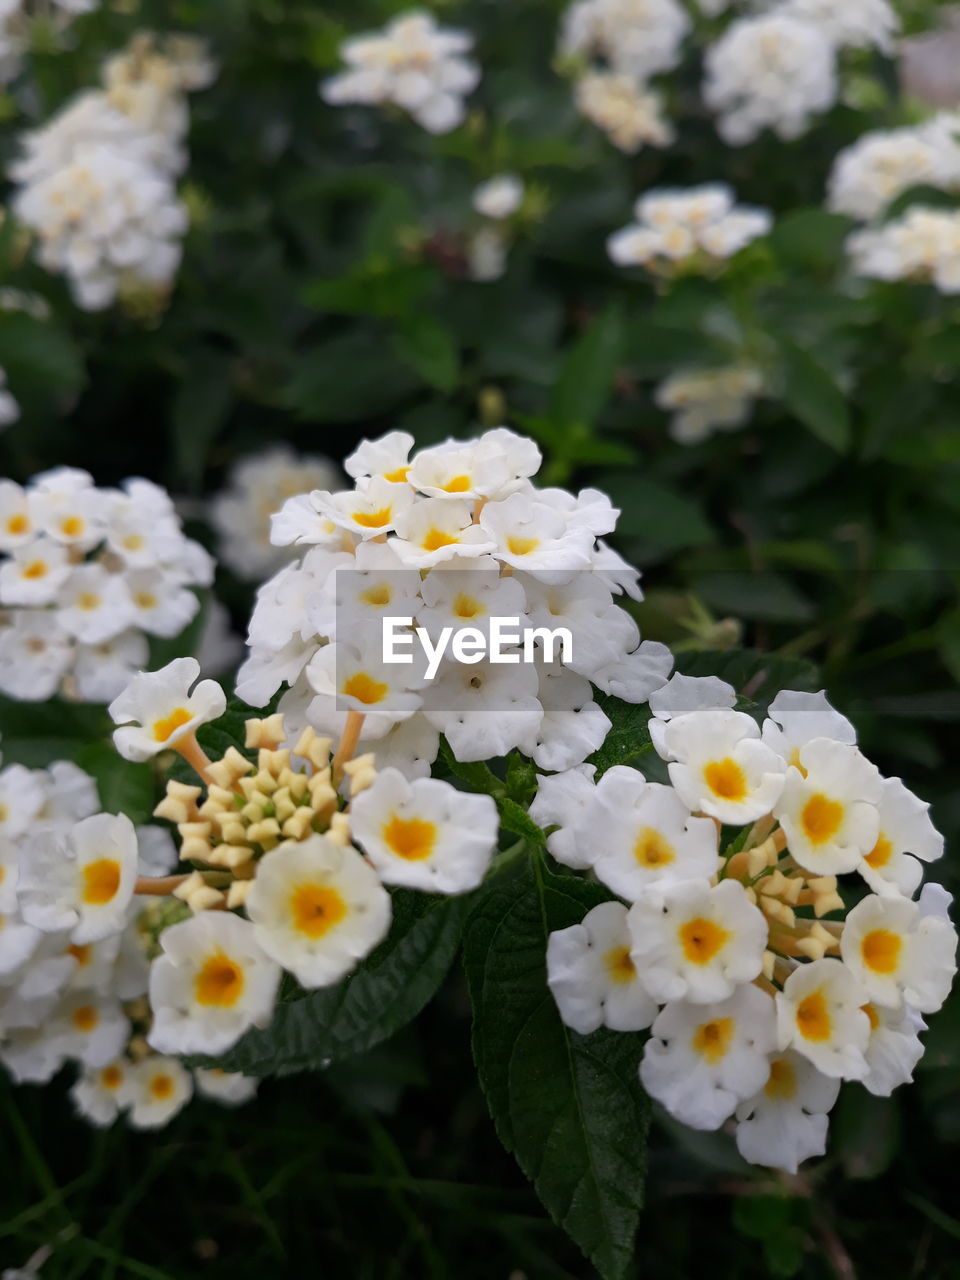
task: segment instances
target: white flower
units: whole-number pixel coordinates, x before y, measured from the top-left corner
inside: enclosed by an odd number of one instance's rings
[[[538,652],[535,669],[539,677],[537,697],[543,712],[537,728],[519,743],[520,747],[543,770],[562,770],[573,767],[602,746],[611,727],[611,721],[593,699],[593,691],[588,680],[568,667],[543,661]]]
[[[650,884],[630,910],[630,925],[633,938],[632,957],[649,992],[659,1001],[685,1000],[698,1004],[725,999],[742,983],[750,982],[760,974],[768,931],[767,922],[739,881],[725,880],[712,887],[705,880]]]
[[[342,733],[349,711],[367,716],[364,727],[368,737],[380,737],[396,724],[410,717],[421,707],[421,696],[409,687],[416,682],[415,667],[383,662],[379,652],[362,651],[351,644],[328,644],[317,651],[306,668],[307,680],[317,695],[308,708],[308,720],[320,732]],[[368,643],[363,650],[371,650]]]
[[[391,902],[376,873],[353,846],[341,846],[318,834],[303,841],[285,843],[264,856],[246,901],[254,936],[267,955],[292,973],[303,986],[310,988],[329,986],[339,981],[385,937],[391,921]]]
[[[718,131],[725,142],[734,147],[754,140],[767,127],[784,140],[793,140],[807,130],[811,116],[827,111],[836,100],[837,88],[834,45],[818,27],[778,11],[741,18],[730,25],[722,37],[706,51],[703,96],[708,107],[719,114]]]
[[[0,839],[12,840],[26,833],[40,813],[44,800],[41,777],[19,764],[13,764],[0,771]]]
[[[46,605],[52,602],[72,572],[67,552],[60,544],[47,537],[40,537],[35,540],[15,547],[10,556],[0,567],[0,603],[7,605]]]
[[[10,626],[0,626],[0,691],[11,697],[34,701],[45,701],[54,695],[73,658],[73,647],[58,622],[54,612],[45,610],[16,610]]]
[[[205,911],[166,929],[160,936],[162,953],[151,966],[149,996],[154,1018],[147,1042],[161,1053],[190,1054],[219,1054],[230,1048],[249,1027],[266,1025],[272,1017],[281,968],[261,949],[251,924],[230,913]]]
[[[950,129],[944,128],[936,119],[927,125],[866,133],[836,156],[828,182],[827,205],[832,211],[845,214],[864,222],[873,219],[903,192],[920,185],[952,189],[960,183],[960,149]]]
[[[19,484],[7,479],[0,479],[0,550],[9,551],[32,540],[37,532],[31,508],[30,496]]]
[[[855,870],[874,847],[879,833],[878,805],[881,797],[881,779],[878,771],[854,745],[825,738],[815,738],[798,749],[799,765],[788,768],[782,794],[772,810],[786,833],[791,854],[802,867],[818,876],[840,874]]]
[[[584,837],[593,843],[595,850],[591,865],[598,878],[618,895],[630,901],[638,900],[650,884],[671,881],[708,880],[718,871],[717,828],[710,818],[694,817],[672,787],[646,781],[637,770],[615,768],[608,771],[599,782],[583,828]]]
[[[627,909],[620,903],[606,902],[586,913],[581,923],[549,934],[547,950],[548,983],[564,1023],[585,1036],[603,1026],[620,1031],[636,1031],[650,1027],[658,1006],[646,991],[630,956],[631,939],[627,921]]]
[[[271,516],[280,510],[287,500],[315,489],[328,490],[336,481],[336,467],[325,458],[299,455],[285,445],[274,445],[258,453],[245,457],[231,467],[226,487],[210,502],[210,519],[219,536],[218,548],[219,558],[238,577],[248,580],[262,581],[291,558],[271,541]]]
[[[847,247],[854,273],[886,281],[905,280],[930,281],[940,292],[951,295],[960,292],[960,213],[914,206],[899,218],[878,228],[859,231],[848,237]]]
[[[145,635],[131,627],[110,639],[94,644],[76,646],[74,661],[74,675],[78,696],[87,701],[107,703],[121,693],[135,675],[147,665],[149,658],[149,645]]]
[[[255,1097],[259,1082],[256,1078],[246,1076],[240,1073],[227,1072],[217,1068],[194,1070],[194,1080],[201,1095],[229,1107],[244,1105]]]
[[[956,933],[949,921],[923,912],[921,906],[906,899],[868,895],[848,913],[841,937],[841,953],[845,963],[866,991],[872,1004],[897,1010],[904,1002],[921,1013],[937,1012],[947,997],[956,969]]]
[[[922,880],[923,870],[921,863],[937,860],[944,852],[944,838],[934,827],[929,814],[929,806],[907,789],[899,778],[883,780],[878,807],[879,832],[875,845],[858,866],[860,873],[874,892],[883,895],[900,893],[911,898]]]
[[[488,540],[484,548],[506,564],[536,576],[549,572],[567,574],[589,567],[594,536],[589,529],[576,526],[555,504],[538,500],[538,496],[515,493],[501,501],[487,502],[480,514],[479,523]]]
[[[675,671],[660,687],[650,692],[648,699],[652,717],[648,725],[652,743],[660,756],[666,758],[664,735],[667,722],[680,715],[709,708],[721,707],[734,709],[736,701],[736,692],[732,686],[716,677],[690,677]]]
[[[333,493],[318,491],[311,495],[318,511],[343,529],[358,535],[363,539],[379,537],[394,529],[399,519],[414,503],[415,495],[410,486],[404,482],[391,482],[380,476],[359,480],[355,489]]]
[[[99,1127],[106,1127],[112,1124],[125,1104],[132,1065],[123,1059],[117,1059],[98,1067],[87,1067],[78,1078],[70,1091],[71,1098],[79,1114],[91,1123]]]
[[[514,174],[500,174],[477,186],[473,192],[472,203],[475,210],[485,217],[496,220],[506,219],[518,210],[523,200],[524,190],[523,180]]]
[[[122,693],[111,703],[108,709],[114,723],[123,726],[114,732],[114,742],[120,754],[133,761],[144,761],[193,734],[199,726],[218,718],[225,710],[226,698],[221,687],[214,681],[207,680],[196,683],[200,673],[199,663],[194,658],[179,658],[157,671],[138,673]]]
[[[803,1160],[825,1153],[829,1113],[839,1093],[840,1081],[823,1074],[797,1053],[789,1051],[770,1057],[768,1078],[762,1089],[737,1107],[736,1143],[741,1155],[752,1163],[780,1169],[795,1174]]]
[[[529,808],[530,817],[542,828],[557,827],[547,838],[547,849],[558,861],[574,869],[585,869],[591,865],[597,848],[590,820],[595,799],[594,766],[589,764],[579,764],[574,767],[551,776],[538,775],[538,790]],[[622,771],[623,767],[618,766],[608,772],[615,773]]]
[[[810,23],[836,47],[874,48],[888,55],[893,52],[894,38],[900,28],[899,16],[887,0],[845,0],[838,6],[834,0],[782,0],[777,10],[779,14]]]
[[[715,1130],[732,1114],[738,1103],[751,1096],[761,1087],[768,1074],[768,1053],[774,1048],[775,1024],[771,998],[755,986],[747,985],[720,1002],[693,1005],[680,1000],[666,1005],[656,1017],[640,1065],[640,1077],[646,1091],[666,1108],[671,1115],[695,1129]]]
[[[538,699],[539,681],[536,668],[529,664],[493,664],[486,660],[475,665],[448,663],[424,693],[423,710],[427,720],[445,735],[457,759],[463,761],[485,760],[506,755],[538,733],[544,711]]]
[[[405,509],[397,519],[394,549],[405,566],[418,569],[426,569],[455,557],[469,557],[485,555],[495,550],[495,542],[487,529],[473,522],[473,508],[469,502],[432,497],[423,499]],[[497,504],[488,503],[484,511]]]
[[[659,73],[670,70],[680,62],[683,41],[691,25],[689,16],[677,0],[576,0],[565,12],[561,37],[561,51],[565,54],[597,55],[606,59],[612,69],[641,82]]]
[[[70,825],[97,812],[100,807],[99,797],[95,780],[70,761],[56,761],[37,775],[44,793],[43,805],[37,817],[42,821],[52,825]]]
[[[59,622],[68,635],[86,645],[96,645],[115,638],[132,625],[135,617],[129,590],[122,576],[107,572],[100,564],[88,563],[74,569],[59,592]]]
[[[923,1054],[923,1047],[918,1034],[928,1029],[918,1013],[907,1005],[897,1010],[886,1009],[869,1003],[863,1007],[870,1023],[870,1037],[865,1054],[869,1072],[860,1080],[867,1090],[876,1096],[887,1097],[900,1085],[912,1081],[914,1071]]]
[[[765,210],[735,205],[733,191],[723,184],[716,183],[687,189],[653,191],[640,198],[635,207],[637,222],[613,234],[608,241],[608,250],[613,261],[619,265],[633,265],[690,259],[699,252],[714,260],[726,259],[736,253],[754,239],[767,233],[772,225],[771,215]]]
[[[837,959],[823,958],[798,967],[788,977],[781,992],[776,995],[779,1049],[791,1048],[806,1058],[826,1076],[860,1080],[869,1070],[864,1055],[870,1037],[870,1022],[863,1008],[867,1001],[867,993],[847,967]]]
[[[412,10],[395,18],[380,32],[350,38],[343,43],[339,52],[349,69],[325,81],[320,88],[326,102],[337,105],[352,103],[371,104],[393,103],[407,111],[416,122],[431,133],[446,133],[458,126],[466,114],[463,100],[476,86],[481,76],[478,67],[464,56],[472,48],[472,37],[465,33],[436,26],[432,15]]]
[[[670,146],[675,139],[675,130],[665,118],[663,99],[657,91],[638,85],[630,75],[612,72],[594,71],[581,76],[576,85],[576,104],[580,114],[601,129],[618,149],[630,155],[646,145],[662,148]]]
[[[96,814],[80,821],[68,832],[42,831],[25,852],[21,862],[19,892],[21,906],[26,922],[44,931],[69,930],[71,941],[80,945],[96,941],[123,928],[137,873],[137,842],[133,825],[125,815]]]
[[[439,751],[439,732],[419,711],[411,717],[398,723],[385,734],[376,739],[361,737],[357,750],[358,755],[373,752],[376,756],[376,762],[379,769],[394,768],[409,780],[430,776],[431,766]]]
[[[655,392],[655,401],[660,408],[675,411],[669,429],[670,437],[680,444],[697,444],[717,431],[731,431],[743,426],[749,421],[755,402],[764,392],[764,381],[759,371],[743,364],[720,368],[681,370],[661,382]]]
[[[190,1101],[193,1091],[193,1082],[190,1074],[175,1058],[153,1055],[128,1068],[128,1079],[124,1089],[124,1103],[129,1106],[129,1122],[134,1128],[151,1129],[163,1126]]]
[[[409,783],[397,769],[381,769],[373,785],[352,800],[350,812],[351,831],[384,882],[428,891],[453,895],[475,888],[482,880],[496,847],[498,828],[497,807],[491,796],[466,794],[442,780],[425,777]]]
[[[363,440],[355,451],[345,459],[343,466],[348,475],[357,480],[368,477],[379,477],[393,483],[400,483],[406,480],[409,468],[408,459],[415,442],[414,436],[402,431],[391,431],[373,441]]]
[[[121,1053],[129,1037],[130,1025],[118,1000],[85,991],[79,991],[64,997],[50,1023],[50,1034],[62,1054],[92,1068],[104,1067]]]
[[[851,722],[830,705],[823,690],[813,693],[784,690],[778,693],[769,706],[767,719],[762,726],[762,740],[782,757],[786,763],[795,766],[800,763],[799,748],[816,738],[825,738],[852,745],[856,743],[856,732]]]
[[[718,706],[691,712],[672,718],[662,733],[662,747],[657,743],[658,752],[669,760],[668,771],[673,786],[690,810],[702,812],[724,823],[739,825],[754,821],[769,812],[777,801],[784,786],[784,763],[774,752],[760,741],[760,728],[749,715]]]

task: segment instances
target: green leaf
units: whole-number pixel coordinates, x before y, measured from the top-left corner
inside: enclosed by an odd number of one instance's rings
[[[743,618],[797,623],[808,621],[814,616],[814,608],[808,599],[784,575],[768,570],[744,571],[720,570],[694,580],[691,590],[713,609]]]
[[[652,750],[648,727],[651,712],[648,705],[627,703],[611,695],[595,692],[595,701],[611,722],[612,726],[603,744],[588,760],[596,766],[597,780],[609,767],[633,763]]]
[[[843,394],[829,371],[809,352],[789,341],[784,340],[780,343],[784,384],[784,401],[787,409],[819,439],[841,453],[846,452],[851,445],[851,425],[849,412]]]
[[[464,899],[434,897],[400,889],[393,894],[393,921],[388,936],[350,976],[333,988],[318,990],[278,1006],[270,1027],[250,1032],[216,1065],[255,1076],[284,1075],[310,1070],[363,1052],[393,1035],[421,1011],[446,976],[459,944],[464,912]]]
[[[504,784],[491,770],[487,764],[482,762],[462,762],[457,759],[445,738],[441,738],[440,749],[440,758],[449,772],[467,784],[472,790],[497,797],[504,793]]]
[[[227,420],[232,404],[232,378],[233,360],[215,349],[202,347],[190,354],[180,383],[174,396],[170,416],[170,426],[174,458],[180,480],[194,492],[199,492],[202,486],[205,460],[210,447]]]
[[[0,311],[0,342],[1,362],[8,375],[12,389],[18,397],[36,397],[44,399],[69,395],[76,391],[84,380],[84,365],[78,348],[64,333],[50,322],[16,311]]]
[[[623,318],[619,307],[612,306],[594,320],[587,332],[574,344],[565,359],[549,401],[548,416],[556,422],[565,426],[592,426],[599,417],[608,400],[621,355],[623,340]]]
[[[585,912],[608,897],[600,887],[575,878],[550,875],[538,857],[523,860],[487,884],[468,920],[465,935],[465,965],[474,1011],[473,1049],[480,1079],[499,1137],[527,1175],[550,1214],[573,1239],[606,1280],[623,1276],[630,1262],[643,1196],[648,1104],[638,1082],[640,1037],[602,1030],[584,1038],[568,1029],[561,1021],[546,983],[546,946],[549,933],[580,922]]]
[[[798,209],[778,219],[770,234],[770,244],[780,262],[792,272],[825,271],[834,267],[842,260],[846,238],[850,233],[852,224],[848,218],[819,209]]]
[[[111,743],[95,743],[84,746],[75,753],[74,762],[96,780],[101,803],[104,811],[111,813],[125,813],[136,826],[149,822],[158,796],[155,775],[150,765],[130,762],[120,756]]]
[[[459,349],[448,329],[428,316],[411,316],[405,320],[400,330],[394,337],[394,347],[399,357],[414,370],[429,385],[442,392],[449,393],[455,389],[459,379],[460,368]]]
[[[545,833],[530,817],[524,808],[515,801],[505,796],[496,799],[502,827],[516,835],[520,836],[536,846],[545,844]]]

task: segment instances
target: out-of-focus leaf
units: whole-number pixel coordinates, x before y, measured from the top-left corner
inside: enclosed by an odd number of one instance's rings
[[[405,320],[394,338],[394,346],[397,353],[424,381],[441,392],[448,393],[454,390],[458,383],[460,368],[459,352],[455,341],[448,330],[427,315],[412,316]]]
[[[589,426],[596,422],[608,399],[621,355],[623,338],[623,319],[621,309],[614,305],[596,317],[584,335],[578,339],[566,357],[557,382],[549,400],[548,415],[552,420],[565,426]]]
[[[780,345],[784,385],[783,395],[786,407],[792,413],[820,439],[840,453],[847,451],[851,442],[851,427],[849,411],[843,394],[832,376],[817,359],[804,349],[789,341],[782,341]]]

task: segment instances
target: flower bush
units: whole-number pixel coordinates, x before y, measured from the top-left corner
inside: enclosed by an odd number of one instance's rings
[[[0,225],[0,732],[0,1054],[12,1091],[13,1137],[39,1188],[10,1194],[10,1262],[29,1274],[188,1273],[198,1260],[239,1274],[315,1266],[320,1233],[335,1268],[390,1274],[673,1275],[697,1270],[700,1250],[729,1251],[730,1275],[950,1274],[952,1211],[941,1192],[956,1115],[955,930],[949,918],[957,811],[948,732],[960,714],[955,395],[960,99],[933,70],[929,106],[904,91],[924,86],[923,51],[952,38],[928,0],[623,1],[335,7],[246,0],[208,9],[89,1],[0,11],[4,194]],[[207,1152],[173,1187],[192,1253],[149,1206],[128,1224],[126,1169],[153,1179],[182,1141]],[[369,1241],[369,1203],[328,1204],[370,1185],[402,1246]],[[93,1136],[62,1115],[69,1142],[49,1155],[39,1120],[64,1095]],[[246,1212],[208,1188],[213,1172],[235,1180]],[[213,1119],[193,1097],[251,1110]]]

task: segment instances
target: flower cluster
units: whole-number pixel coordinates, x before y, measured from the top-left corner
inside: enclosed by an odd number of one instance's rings
[[[960,144],[957,139],[960,121],[954,114],[941,113],[922,125],[867,133],[836,156],[828,185],[828,208],[861,221],[868,221],[881,214],[894,199],[914,186],[931,186],[950,191],[960,187]]]
[[[590,766],[543,780],[530,813],[544,826],[555,826],[547,845],[561,863],[591,872],[619,898],[591,910],[580,924],[550,935],[547,960],[549,983],[565,1023],[585,1035],[603,1025],[622,1032],[650,1029],[639,1072],[646,1090],[676,1118],[696,1129],[716,1129],[734,1117],[738,1147],[747,1160],[795,1172],[800,1161],[825,1151],[828,1116],[842,1080],[856,1080],[881,1097],[909,1079],[922,1053],[923,1015],[941,1008],[956,970],[956,935],[947,915],[948,893],[930,884],[915,901],[925,863],[941,856],[944,847],[925,806],[898,778],[884,779],[856,746],[854,727],[819,694],[780,692],[763,724],[735,708],[735,691],[719,679],[675,677],[651,698],[650,739],[666,767],[669,784],[650,781],[633,768],[612,767],[595,784]],[[855,874],[866,893],[850,909],[839,892],[838,875]]]
[[[400,431],[363,444],[343,464],[356,487],[342,492],[319,491],[288,500],[273,522],[274,542],[309,547],[302,560],[284,569],[260,589],[248,631],[249,654],[238,675],[237,694],[253,706],[263,706],[283,684],[291,686],[279,703],[293,734],[308,724],[320,734],[340,734],[350,722],[363,734],[363,750],[377,750],[378,765],[393,764],[412,777],[428,773],[443,732],[458,760],[490,759],[518,747],[544,768],[565,769],[585,759],[604,739],[610,722],[593,700],[591,683],[628,701],[641,702],[668,676],[673,660],[665,646],[641,641],[635,622],[613,597],[624,591],[638,599],[638,574],[602,541],[619,514],[597,490],[537,489],[531,480],[542,460],[537,445],[501,427],[469,442],[452,441],[409,455],[414,438]],[[412,653],[407,664],[383,661],[384,618],[406,619],[429,638],[469,636],[483,648],[497,619],[513,619],[521,628],[568,629],[572,652],[560,661],[539,642],[526,662],[517,653],[503,662],[452,659],[457,645],[448,646],[430,676]]]
[[[516,175],[507,173],[494,176],[476,187],[472,197],[473,210],[481,216],[482,223],[468,238],[466,248],[467,263],[471,279],[478,281],[489,281],[498,279],[504,274],[510,241],[508,222],[521,208],[525,193],[524,181]]]
[[[714,369],[695,369],[680,371],[661,382],[656,390],[655,401],[660,408],[674,412],[669,431],[675,441],[685,444],[698,443],[717,431],[735,430],[748,422],[755,400],[764,393],[764,378],[758,369],[745,365]]]
[[[117,490],[96,488],[88,472],[60,467],[35,477],[25,489],[10,480],[0,481],[0,665],[0,691],[18,699],[42,701],[61,691],[82,701],[108,702],[147,660],[148,636],[175,637],[198,612],[199,599],[191,587],[210,585],[214,564],[201,546],[185,537],[168,494],[147,480],[130,478]]]
[[[459,126],[465,115],[464,98],[471,93],[481,79],[478,66],[466,57],[474,42],[468,33],[438,27],[431,15],[413,10],[394,19],[380,32],[353,37],[345,41],[339,51],[348,69],[324,82],[320,90],[328,104],[393,104],[405,111],[421,126],[431,133],[444,134]]]
[[[139,876],[163,876],[177,861],[173,841],[159,826],[135,828],[125,816],[100,813],[95,781],[73,764],[62,760],[41,771],[13,764],[0,771],[0,1060],[16,1081],[46,1082],[69,1060],[80,1069],[72,1094],[79,1112],[97,1126],[111,1123],[123,1109],[135,1127],[154,1127],[166,1122],[191,1097],[193,1079],[178,1062],[152,1054],[142,1037],[150,1022],[145,1001],[153,939],[163,922],[161,914],[138,903],[133,894]],[[238,1102],[251,1095],[255,1084],[240,1077],[210,1079],[198,1073],[195,1081],[203,1093]]]
[[[182,144],[188,121],[183,92],[209,84],[214,70],[195,40],[173,36],[162,42],[150,36],[140,36],[125,51],[105,64],[103,89],[84,92],[39,129],[28,131],[21,138],[22,155],[10,168],[10,175],[19,186],[11,205],[18,219],[38,237],[37,258],[47,270],[65,273],[77,304],[88,311],[106,308],[120,295],[127,297],[142,291],[160,295],[168,289],[180,261],[180,241],[187,227],[187,211],[176,195],[175,176],[186,162]]]
[[[270,541],[271,517],[287,499],[305,491],[330,485],[338,478],[335,465],[323,457],[296,454],[290,447],[280,444],[244,458],[234,464],[229,473],[226,487],[210,501],[210,521],[218,535],[218,559],[240,578],[260,582],[290,559],[290,553]]]
[[[734,193],[725,184],[715,183],[685,190],[656,190],[643,195],[636,203],[634,211],[637,221],[609,236],[607,247],[611,259],[619,266],[643,265],[659,273],[672,273],[678,270],[707,270],[737,253],[755,239],[769,233],[772,217],[767,210],[736,205]]]
[[[618,149],[631,155],[646,145],[662,148],[670,146],[675,140],[675,129],[665,117],[662,97],[656,90],[637,84],[631,76],[619,72],[598,70],[586,73],[577,80],[575,91],[575,101],[580,114],[603,131]]]
[[[876,228],[867,228],[853,233],[846,242],[854,271],[859,275],[886,281],[911,280],[931,283],[943,294],[960,294],[960,212],[937,210],[914,205],[902,217]]]
[[[220,716],[226,703],[221,689],[212,681],[195,682],[200,668],[194,659],[180,659],[158,672],[139,674],[111,706],[117,750],[128,759],[142,760],[168,750],[177,751],[197,773],[200,786],[170,780],[155,814],[177,826],[181,858],[195,867],[189,873],[141,883],[141,893],[174,894],[193,914],[163,930],[149,980],[150,1024],[146,1042],[161,1054],[221,1054],[248,1029],[271,1021],[282,969],[290,972],[304,988],[328,987],[342,980],[387,934],[393,914],[387,884],[446,894],[465,892],[480,884],[497,845],[497,809],[491,797],[463,794],[444,781],[424,778],[410,782],[393,768],[376,771],[372,754],[351,758],[355,741],[345,737],[331,758],[331,740],[305,728],[292,749],[281,745],[287,735],[282,714],[245,721],[245,753],[232,745],[219,760],[211,761],[197,742],[196,729]]]

